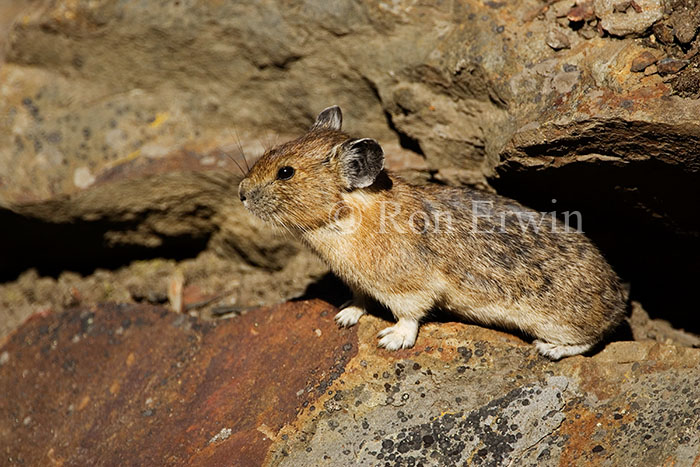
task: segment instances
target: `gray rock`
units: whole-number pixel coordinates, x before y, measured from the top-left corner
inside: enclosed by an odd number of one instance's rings
[[[570,42],[567,36],[562,32],[556,29],[553,29],[547,33],[547,43],[552,49],[557,50],[568,48],[570,47]]]
[[[601,22],[602,28],[612,35],[623,36],[634,34],[642,34],[656,22],[663,17],[664,10],[664,6],[661,0],[635,0],[636,8],[628,8],[621,12],[616,6],[620,0],[594,0],[594,8],[597,16]]]
[[[686,408],[697,398],[696,375],[692,376],[694,362],[700,357],[699,349],[682,349],[683,357],[670,347],[648,343],[614,343],[594,357],[576,357],[552,364],[541,360],[528,348],[469,327],[463,330],[460,325],[428,325],[414,349],[384,356],[376,353],[372,340],[364,348],[363,339],[373,339],[379,327],[364,321],[359,328],[360,351],[348,365],[338,382],[314,405],[316,410],[304,410],[293,425],[280,430],[266,460],[270,465],[383,464],[463,465],[467,463],[490,465],[554,465],[598,462],[604,458],[614,463],[632,459],[641,464],[654,464],[669,457],[681,463],[692,463],[700,438],[696,430],[700,417]],[[652,370],[658,357],[664,359],[663,369]],[[654,421],[660,417],[668,422],[665,426]],[[673,402],[664,394],[675,394]],[[460,336],[470,335],[464,342]]]

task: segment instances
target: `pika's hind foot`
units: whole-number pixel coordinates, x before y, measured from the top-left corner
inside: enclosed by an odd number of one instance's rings
[[[415,343],[418,331],[419,324],[418,321],[409,319],[399,319],[396,325],[384,329],[378,333],[378,337],[381,338],[378,345],[387,349],[388,350],[397,350],[403,348],[411,348]]]
[[[344,327],[350,327],[356,324],[359,320],[365,313],[364,308],[353,304],[343,309],[335,315],[335,320],[339,326]]]
[[[590,350],[594,344],[567,345],[559,344],[553,344],[538,340],[535,340],[533,343],[541,354],[553,360],[558,360],[564,357],[580,354]]]

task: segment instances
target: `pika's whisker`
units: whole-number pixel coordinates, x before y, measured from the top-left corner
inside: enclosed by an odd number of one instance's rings
[[[234,131],[236,135],[236,142],[238,146],[240,152],[242,156],[248,172],[250,172],[250,167],[247,161],[247,160],[241,141],[240,136],[236,127],[234,125]]]
[[[236,159],[233,157],[227,152],[220,148],[221,152],[222,152],[237,166],[244,178],[247,173],[247,172],[243,170],[243,169]]]
[[[276,139],[280,136],[274,132],[269,132],[271,131],[267,130],[265,132],[265,152],[269,151],[271,149],[277,145]]]

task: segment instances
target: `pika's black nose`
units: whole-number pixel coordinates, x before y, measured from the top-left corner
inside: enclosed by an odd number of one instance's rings
[[[240,190],[239,195],[241,202],[243,202],[247,199],[245,194],[242,190],[241,192]]]

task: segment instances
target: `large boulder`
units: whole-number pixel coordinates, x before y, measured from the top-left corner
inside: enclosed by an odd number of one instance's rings
[[[338,329],[332,319],[338,309],[317,299],[257,310],[230,320],[209,323],[149,306],[112,305],[72,308],[63,313],[44,313],[31,318],[0,345],[0,442],[7,465],[92,465],[96,464],[143,465],[462,465],[466,463],[492,465],[690,464],[697,463],[700,446],[700,350],[651,342],[613,342],[593,356],[576,356],[554,363],[537,354],[530,343],[503,332],[457,323],[424,324],[414,349],[392,352],[377,348],[376,332],[390,323],[369,314],[351,329]]]

